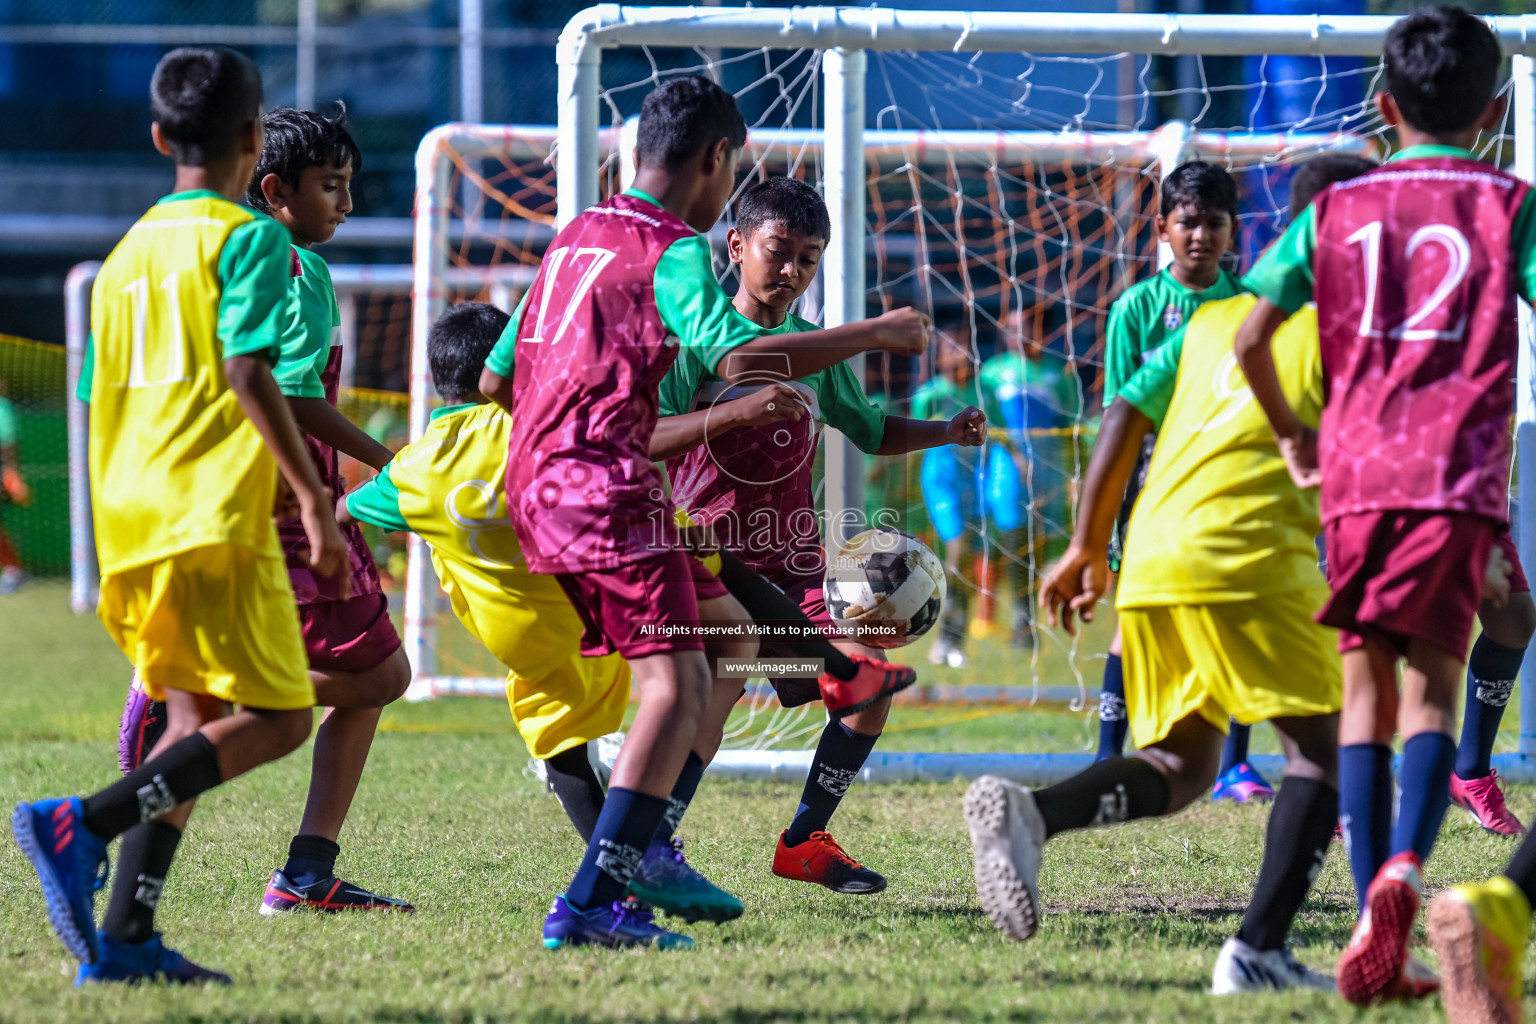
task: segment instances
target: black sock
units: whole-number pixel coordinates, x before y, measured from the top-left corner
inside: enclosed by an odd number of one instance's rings
[[[1060,783],[1034,792],[1033,796],[1046,824],[1047,838],[1064,831],[1111,824],[1143,818],[1160,816],[1167,813],[1171,797],[1169,785],[1162,773],[1140,757],[1116,757],[1097,762],[1078,774]]]
[[[139,944],[151,938],[154,932],[154,914],[161,896],[165,879],[182,834],[180,829],[161,821],[147,821],[131,827],[123,835],[119,848],[112,890],[101,927],[103,933],[122,943]]]
[[[1464,780],[1487,777],[1491,770],[1490,759],[1496,736],[1526,650],[1503,646],[1481,634],[1475,643],[1468,661],[1463,724],[1456,753],[1455,774]]]
[[[1283,780],[1270,813],[1266,831],[1265,852],[1254,891],[1244,915],[1238,938],[1256,950],[1282,949],[1292,923],[1324,862],[1338,818],[1338,791],[1320,780],[1288,777]]]
[[[155,819],[178,805],[222,783],[216,749],[206,736],[199,732],[179,741],[164,752],[97,793],[84,799],[82,821],[91,832],[104,841],[109,841],[139,823]]]
[[[1128,727],[1128,717],[1124,694],[1123,661],[1120,655],[1109,653],[1106,659],[1099,704],[1099,738],[1096,759],[1101,760],[1122,755]]]
[[[652,841],[663,843],[671,840],[697,790],[706,766],[697,753],[691,751],[668,800],[668,806],[657,829]]]
[[[785,843],[792,847],[807,841],[813,832],[825,830],[841,800],[860,771],[879,738],[879,734],[870,735],[856,732],[840,721],[828,721],[819,741],[796,814],[787,831]]]
[[[1519,846],[1510,860],[1503,874],[1513,882],[1524,894],[1531,905],[1536,907],[1536,842],[1532,838],[1533,833],[1529,832],[1522,839]]]
[[[1228,770],[1247,760],[1251,727],[1232,720],[1229,724],[1229,732],[1225,741],[1218,771],[1218,778],[1226,774]]]
[[[854,679],[858,670],[854,662],[825,639],[814,635],[815,626],[798,604],[777,587],[728,551],[721,550],[720,581],[741,604],[755,622],[786,626],[793,625],[804,639],[782,639],[776,640],[802,657],[822,659],[825,670],[834,678],[845,682]]]
[[[300,834],[295,836],[291,841],[287,860],[282,870],[289,881],[299,888],[304,888],[333,877],[335,863],[340,851],[339,844],[320,836]]]
[[[544,761],[548,788],[556,797],[562,808],[584,842],[590,841],[604,804],[604,792],[602,784],[590,762],[587,744],[582,744],[559,753]]]
[[[667,799],[620,787],[613,787],[607,794],[603,809],[582,862],[567,889],[567,902],[574,910],[585,911],[621,900],[668,805]]]

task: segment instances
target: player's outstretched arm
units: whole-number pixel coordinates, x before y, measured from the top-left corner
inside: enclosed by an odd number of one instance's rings
[[[391,451],[354,424],[334,406],[322,398],[306,398],[289,396],[288,401],[290,411],[301,430],[325,444],[377,470],[387,464],[392,457]]]
[[[1273,359],[1272,337],[1289,316],[1282,307],[1260,296],[1255,306],[1237,332],[1235,343],[1236,358],[1254,396],[1269,421],[1290,475],[1299,488],[1319,486],[1316,432],[1301,420],[1285,397]]]
[[[793,380],[827,369],[856,355],[870,351],[889,351],[908,356],[922,354],[928,343],[930,322],[925,314],[909,307],[890,311],[875,318],[824,330],[765,335],[734,348],[720,359],[713,371],[728,383],[759,383],[765,380]]]
[[[323,575],[340,580],[345,600],[349,586],[347,545],[336,522],[328,492],[321,482],[308,454],[298,427],[264,357],[257,355],[236,355],[223,360],[225,376],[242,409],[276,459],[280,470],[296,497],[310,549],[310,566]]]
[[[948,421],[917,419],[905,417],[887,417],[881,445],[874,454],[881,456],[893,456],[950,444],[972,447],[982,445],[986,437],[987,421],[984,412],[970,405]]]
[[[1108,587],[1107,550],[1121,500],[1136,465],[1144,437],[1154,428],[1153,420],[1123,398],[1117,397],[1105,414],[1085,477],[1073,538],[1065,555],[1051,570],[1040,591],[1039,602],[1052,628],[1060,624],[1070,633],[1074,632],[1073,615],[1078,614],[1086,623],[1094,619],[1093,607]]]
[[[809,411],[803,398],[790,386],[783,384],[769,384],[750,394],[704,409],[659,419],[651,439],[649,453],[651,459],[659,462],[681,455],[736,427],[764,425],[784,421],[800,421]]]

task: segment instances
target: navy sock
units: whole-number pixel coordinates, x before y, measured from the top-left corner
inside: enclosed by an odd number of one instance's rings
[[[1438,836],[1449,802],[1449,783],[1457,749],[1450,737],[1438,732],[1423,732],[1408,738],[1405,742],[1400,777],[1400,793],[1397,822],[1392,833],[1391,850],[1393,855],[1409,850],[1417,854],[1421,862],[1426,862]]]
[[[1345,744],[1339,751],[1339,809],[1350,867],[1357,888],[1357,902],[1363,910],[1366,892],[1377,871],[1389,856],[1392,834],[1393,785],[1391,748],[1384,744]]]
[[[787,831],[785,845],[796,846],[808,840],[813,832],[825,830],[841,800],[860,771],[879,738],[879,734],[869,735],[856,732],[839,721],[828,721],[819,741],[796,814]]]
[[[667,843],[673,836],[696,792],[705,769],[705,764],[698,754],[691,751],[668,800],[668,806],[656,831],[652,842]]]
[[[299,834],[291,840],[287,861],[282,869],[285,876],[297,887],[304,888],[333,877],[335,863],[340,851],[339,844],[320,836]]]
[[[1463,779],[1483,778],[1491,771],[1491,754],[1501,721],[1525,653],[1524,648],[1506,647],[1481,634],[1475,643],[1468,664],[1464,718],[1456,757],[1455,774]]]
[[[609,789],[591,841],[580,865],[566,892],[567,904],[579,911],[585,911],[621,900],[647,847],[668,807],[668,799],[614,786]]]
[[[1123,663],[1121,655],[1110,653],[1106,659],[1100,696],[1099,715],[1099,740],[1096,760],[1122,755],[1128,727],[1128,717],[1124,694]]]
[[[1218,778],[1235,766],[1247,760],[1251,727],[1232,720],[1229,724],[1229,732],[1225,741],[1218,773]]]

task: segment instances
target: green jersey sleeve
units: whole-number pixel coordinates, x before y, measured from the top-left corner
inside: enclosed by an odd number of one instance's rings
[[[284,396],[298,398],[325,398],[326,394],[321,374],[328,362],[334,330],[339,324],[339,314],[329,270],[323,259],[313,253],[295,248],[294,253],[302,268],[301,276],[290,278],[290,288],[293,294],[289,320],[281,341],[281,354],[272,374]]]
[[[378,527],[386,531],[409,531],[410,527],[400,510],[400,494],[389,473],[388,464],[375,477],[346,495],[346,508],[353,518]]]
[[[86,403],[91,402],[94,371],[94,334],[87,334],[82,366],[75,393],[77,399]]]
[[[1513,225],[1512,245],[1517,271],[1517,289],[1522,297],[1528,302],[1536,303],[1536,188],[1526,193]]]
[[[282,339],[293,314],[290,304],[294,300],[290,269],[291,251],[288,231],[274,219],[261,215],[233,229],[220,254],[219,273],[221,288],[218,318],[218,331],[224,358],[241,355],[264,354],[274,364],[280,359]]]
[[[1139,341],[1144,325],[1140,323],[1140,309],[1135,296],[1128,294],[1113,304],[1110,311],[1106,336],[1104,406],[1108,407],[1125,384],[1138,370],[1141,347]]]
[[[516,338],[519,327],[528,299],[530,289],[523,294],[508,323],[486,360],[485,367],[503,378],[509,378],[513,375]]]
[[[1317,242],[1315,206],[1310,206],[1294,220],[1282,237],[1263,253],[1242,281],[1245,288],[1283,309],[1287,315],[1293,314],[1313,298],[1314,286],[1313,266]]]
[[[676,359],[659,386],[659,415],[664,417],[682,415],[692,411],[693,402],[708,374],[699,355],[691,349],[680,349]]]
[[[754,324],[736,310],[715,276],[707,240],[700,234],[676,241],[665,250],[657,263],[654,275],[655,302],[663,325],[679,339],[680,347],[697,352],[706,370],[714,372],[719,361],[732,350],[769,332]]]
[[[1144,364],[1125,384],[1118,396],[1153,420],[1155,430],[1160,429],[1175,391],[1185,331],[1181,328],[1153,352]]]
[[[817,389],[818,399],[824,420],[847,436],[865,454],[874,454],[883,443],[886,418],[886,412],[865,394],[852,367],[846,361],[837,364],[820,374]]]
[[[0,398],[0,448],[8,448],[16,445],[18,437],[18,426],[13,404],[8,399]]]

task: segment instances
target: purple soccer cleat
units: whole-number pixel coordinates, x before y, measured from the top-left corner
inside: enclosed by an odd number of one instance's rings
[[[590,944],[611,947],[646,946],[654,945],[660,950],[689,949],[695,945],[690,937],[666,930],[654,924],[654,914],[641,908],[632,899],[580,912],[568,905],[563,894],[555,897],[543,927],[543,945],[550,950]]]
[[[136,984],[143,982],[160,982],[172,984],[194,984],[209,983],[228,985],[233,982],[229,975],[200,966],[163,944],[161,934],[157,932],[146,942],[138,944],[121,943],[104,934],[99,935],[100,956],[95,964],[81,964],[76,975],[75,986],[101,982]]]
[[[168,712],[165,703],[155,701],[150,697],[135,673],[131,681],[120,722],[118,741],[119,765],[123,774],[127,774],[137,768],[163,735],[168,723]]]

